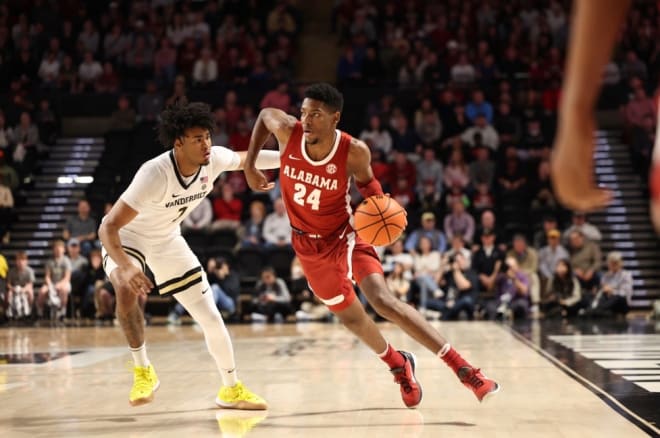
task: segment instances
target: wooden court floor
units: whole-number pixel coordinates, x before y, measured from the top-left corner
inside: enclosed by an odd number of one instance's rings
[[[440,361],[391,325],[382,323],[383,333],[395,347],[415,352],[419,361],[417,376],[424,388],[424,398],[418,410],[404,409],[398,390],[384,364],[338,324],[230,325],[236,351],[239,378],[270,402],[270,411],[254,414],[216,409],[213,402],[220,383],[212,358],[207,354],[201,333],[196,326],[153,326],[146,329],[149,353],[162,384],[152,404],[132,409],[127,400],[132,377],[128,363],[130,358],[118,327],[56,328],[0,328],[0,437],[91,437],[112,436],[135,437],[344,437],[631,437],[648,436],[589,391],[498,324],[486,322],[436,323],[463,355],[500,382],[503,390],[486,404],[479,404]]]

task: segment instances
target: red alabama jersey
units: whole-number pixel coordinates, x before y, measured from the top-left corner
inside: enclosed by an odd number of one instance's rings
[[[334,232],[341,232],[340,228],[348,224],[352,214],[349,191],[350,178],[347,174],[347,159],[352,136],[338,130],[333,148],[324,160],[314,161],[308,156],[305,146],[302,125],[298,122],[293,129],[281,159],[280,174],[280,181],[282,196],[285,203],[292,227],[304,232],[324,236],[330,235]]]

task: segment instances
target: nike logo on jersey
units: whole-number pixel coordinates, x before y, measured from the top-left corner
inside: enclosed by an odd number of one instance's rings
[[[294,156],[290,154],[289,155],[289,159],[294,160],[301,160],[303,159]]]
[[[172,194],[172,197],[175,198],[180,196],[182,194]]]
[[[209,288],[206,288],[203,292],[202,290],[202,295],[206,293],[207,291],[208,293]]]

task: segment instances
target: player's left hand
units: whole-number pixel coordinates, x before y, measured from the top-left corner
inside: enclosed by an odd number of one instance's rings
[[[263,172],[255,167],[249,168],[247,167],[243,170],[248,184],[251,189],[258,192],[266,192],[273,189],[276,185],[272,182],[268,182],[268,181]]]

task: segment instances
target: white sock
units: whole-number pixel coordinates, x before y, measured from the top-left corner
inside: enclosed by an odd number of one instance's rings
[[[151,364],[147,356],[146,348],[146,344],[144,342],[140,347],[136,348],[129,348],[131,352],[135,366],[143,367],[147,367]]]
[[[232,343],[223,320],[216,306],[208,282],[204,281],[190,289],[173,295],[201,327],[204,333],[207,349],[215,360],[224,386],[234,386],[238,381]],[[202,295],[201,291],[208,288],[208,292]]]
[[[386,343],[386,347],[384,351],[383,352],[378,354],[379,357],[382,358],[388,354],[390,348],[390,344],[388,343]]]

